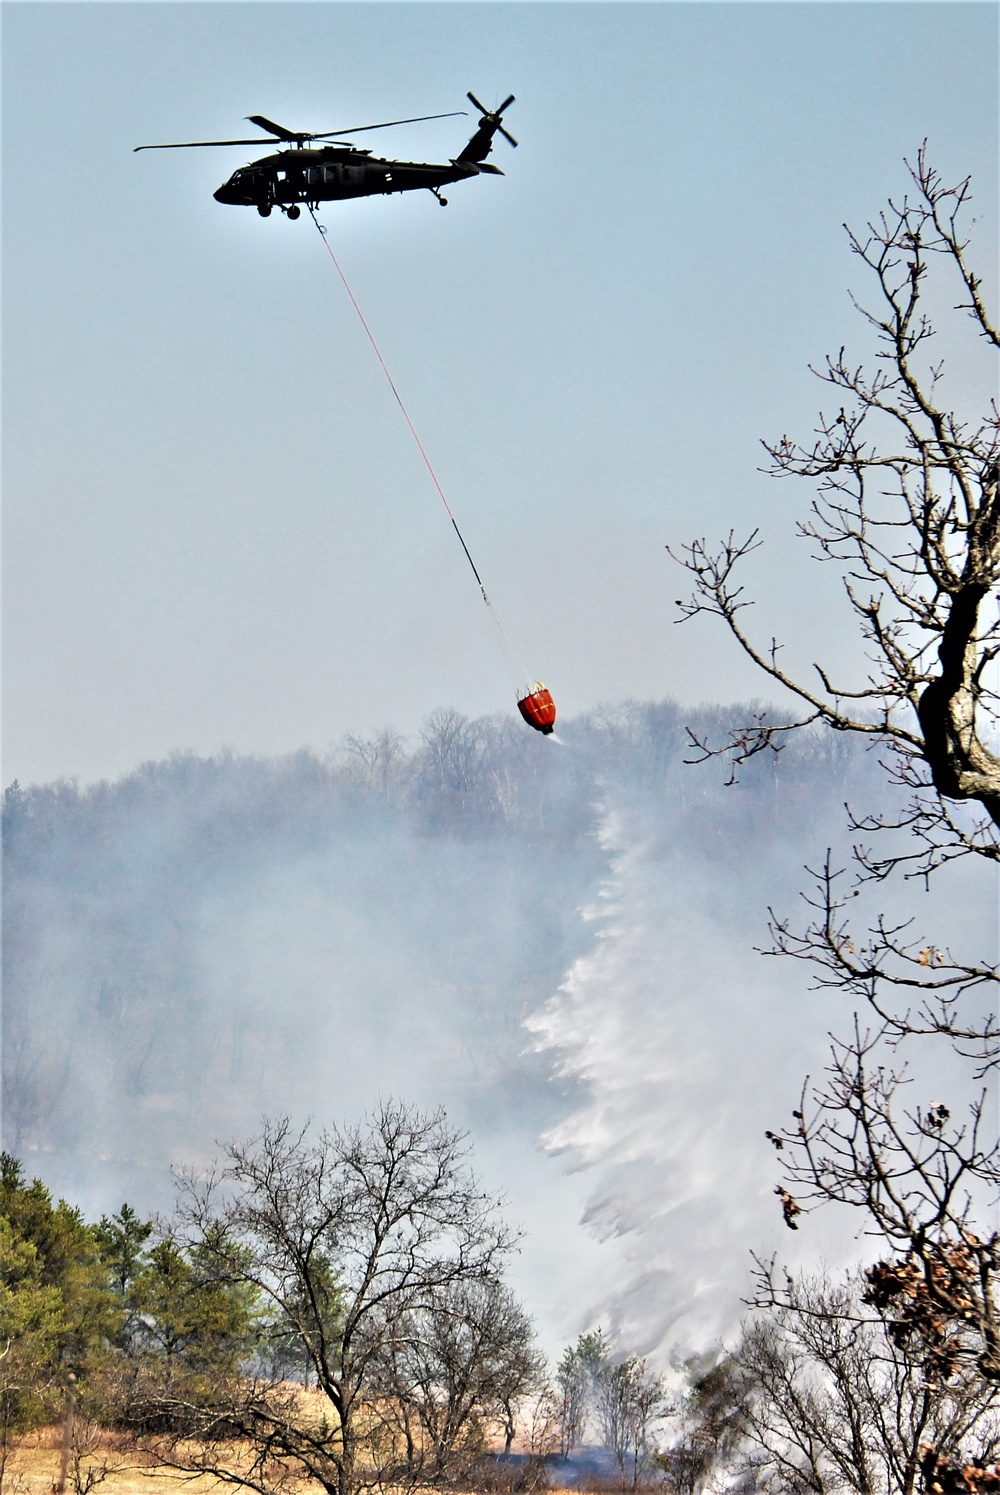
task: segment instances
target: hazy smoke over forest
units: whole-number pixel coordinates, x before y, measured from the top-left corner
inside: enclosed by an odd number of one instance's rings
[[[388,732],[323,759],[305,752],[283,760],[176,757],[86,790],[63,784],[8,790],[5,810],[4,1141],[55,1188],[89,1209],[168,1206],[170,1162],[208,1160],[218,1140],[251,1131],[263,1112],[350,1120],[382,1094],[437,1107],[472,1132],[478,1166],[528,1231],[517,1282],[551,1341],[603,1318],[629,1348],[705,1344],[739,1313],[750,1249],[786,1248],[764,1128],[786,1119],[805,1070],[822,1065],[827,1031],[844,1017],[830,1000],[807,993],[807,973],[751,953],[766,940],[766,905],[793,910],[806,863],[842,836],[844,799],[871,806],[881,778],[873,757],[842,737],[802,736],[775,759],[757,759],[733,788],[720,764],[684,767],[685,716],[669,703],[624,705],[565,724],[559,744],[536,738],[516,722],[436,713],[415,745]],[[964,930],[992,944],[991,909],[963,894]],[[701,726],[736,718],[730,709],[700,713]]]

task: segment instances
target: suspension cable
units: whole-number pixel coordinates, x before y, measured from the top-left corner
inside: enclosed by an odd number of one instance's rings
[[[389,370],[373,334],[364,316],[338,259],[329,241],[326,228],[318,222],[313,206],[309,204],[308,210],[374,352],[436,490],[442,502],[474,575],[484,602],[501,633],[501,644],[506,660],[507,649],[499,619],[487,592],[482,578],[460,529],[436,472]]]

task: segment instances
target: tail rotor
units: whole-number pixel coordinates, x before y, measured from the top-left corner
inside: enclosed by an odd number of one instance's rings
[[[479,110],[482,117],[479,122],[480,128],[488,128],[501,134],[512,147],[517,147],[518,142],[504,127],[502,123],[503,114],[515,100],[515,95],[510,95],[496,110],[488,110],[471,91],[466,94],[470,102]]]

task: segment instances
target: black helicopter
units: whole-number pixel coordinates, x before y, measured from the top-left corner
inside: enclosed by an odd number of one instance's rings
[[[444,186],[483,174],[503,174],[498,166],[485,161],[498,131],[514,147],[518,143],[501,124],[504,112],[515,101],[512,94],[495,110],[487,110],[471,92],[466,95],[481,114],[477,130],[462,151],[446,165],[397,161],[378,157],[337,137],[398,125],[455,116],[462,111],[325,132],[302,132],[290,130],[261,115],[248,116],[248,121],[293,147],[259,159],[237,171],[214,193],[215,200],[227,204],[255,206],[262,217],[268,217],[276,205],[290,220],[300,217],[302,203],[314,208],[321,202],[423,189],[430,190],[443,207],[448,203],[439,190]],[[187,142],[140,146],[134,150],[237,146],[264,143],[254,140]]]

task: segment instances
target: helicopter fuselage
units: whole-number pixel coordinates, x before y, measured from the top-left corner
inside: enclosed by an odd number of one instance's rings
[[[498,167],[482,162],[457,159],[446,164],[406,162],[376,157],[367,151],[342,145],[330,145],[317,148],[296,148],[267,155],[239,169],[214,194],[215,200],[226,204],[256,206],[258,210],[307,204],[424,189],[437,193],[439,188],[484,173],[501,174]]]

